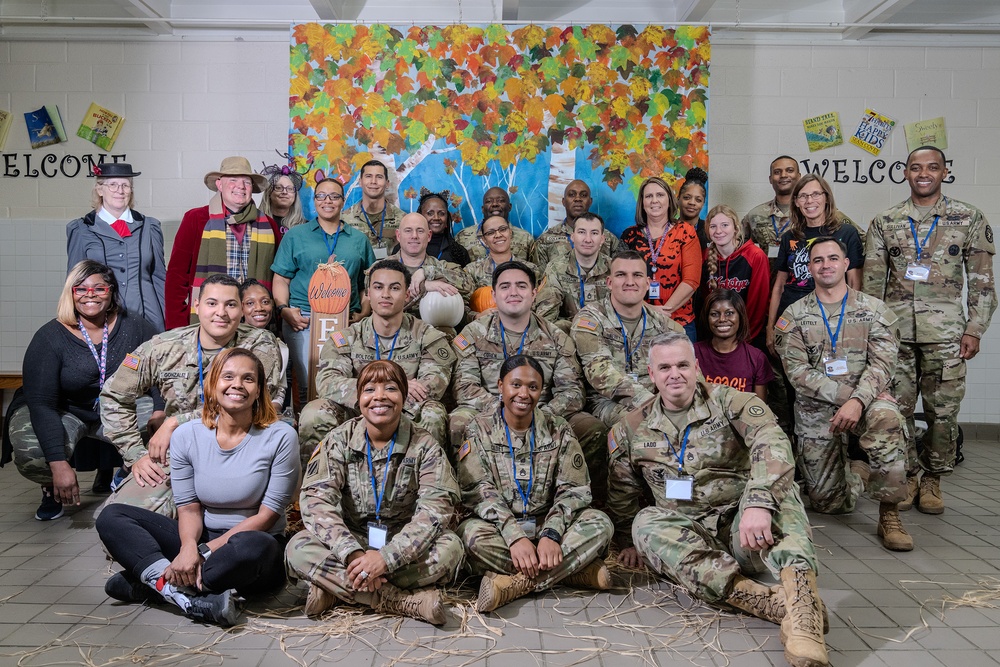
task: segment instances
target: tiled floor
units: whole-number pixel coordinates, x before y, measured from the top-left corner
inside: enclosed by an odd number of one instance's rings
[[[340,608],[321,624],[302,617],[300,596],[294,589],[251,604],[243,624],[227,632],[191,623],[170,609],[117,604],[104,597],[103,586],[109,570],[93,528],[92,513],[101,498],[87,495],[83,507],[56,521],[43,524],[32,519],[40,494],[8,465],[0,475],[0,665],[214,665],[265,666],[330,664],[361,665],[670,665],[679,664],[752,666],[785,665],[776,626],[750,618],[718,614],[642,576],[631,590],[623,585],[608,594],[586,594],[565,589],[511,603],[501,614],[484,619],[459,606],[451,607],[451,620],[441,630],[410,620],[385,619]],[[999,664],[1000,644],[1000,454],[996,442],[967,442],[965,463],[944,484],[948,511],[938,518],[908,511],[903,517],[918,546],[912,553],[894,554],[881,549],[873,532],[877,505],[864,499],[855,514],[842,517],[812,516],[823,567],[818,581],[830,614],[831,663],[840,667],[863,665],[976,667]],[[959,606],[944,605],[943,598],[968,595],[977,599]]]

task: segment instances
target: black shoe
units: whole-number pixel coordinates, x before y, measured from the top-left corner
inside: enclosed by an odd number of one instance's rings
[[[98,470],[95,476],[91,489],[94,494],[108,494],[112,492],[111,483],[114,477],[114,468],[106,469]]]
[[[115,473],[110,483],[110,491],[115,492],[128,476],[130,473],[130,469],[122,465]]]
[[[206,594],[192,597],[190,606],[184,614],[189,618],[206,623],[216,624],[226,628],[235,625],[240,613],[236,603],[237,599],[234,588],[218,594]]]
[[[148,586],[122,572],[118,572],[110,577],[105,583],[105,593],[113,599],[125,602],[162,602],[163,598],[158,593]]]
[[[35,519],[41,521],[46,521],[53,520],[62,516],[64,512],[62,503],[55,500],[52,487],[43,487],[42,492],[42,501],[35,513]]]

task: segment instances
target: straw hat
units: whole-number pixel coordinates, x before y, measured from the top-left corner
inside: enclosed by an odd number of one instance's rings
[[[224,176],[244,176],[248,177],[252,180],[254,193],[261,193],[268,183],[265,177],[254,172],[249,162],[246,158],[238,156],[232,156],[224,159],[218,171],[209,172],[204,178],[205,185],[212,191],[218,191],[216,185],[216,180]]]

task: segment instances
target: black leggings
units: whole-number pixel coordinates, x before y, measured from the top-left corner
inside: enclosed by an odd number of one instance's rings
[[[114,560],[123,566],[127,574],[137,579],[148,566],[161,559],[173,560],[179,553],[181,546],[177,521],[139,507],[121,504],[112,504],[103,509],[96,522],[96,528],[102,541]],[[202,568],[203,587],[215,593],[234,588],[244,595],[267,591],[285,582],[284,553],[285,538],[261,531],[243,531],[235,534],[205,561]],[[213,539],[226,532],[204,530],[201,541]]]

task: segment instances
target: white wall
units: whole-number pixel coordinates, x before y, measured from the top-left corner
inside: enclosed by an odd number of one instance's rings
[[[990,220],[1000,219],[1000,48],[965,48],[859,45],[812,46],[727,44],[714,43],[710,87],[710,204],[728,202],[741,213],[772,195],[766,179],[769,160],[781,152],[812,161],[846,159],[851,177],[858,159],[865,173],[876,158],[891,163],[906,157],[902,123],[945,115],[956,183],[946,186],[946,193],[981,207]],[[154,42],[0,42],[0,107],[19,114],[46,104],[58,104],[71,135],[91,100],[124,114],[128,120],[113,152],[126,154],[143,175],[135,180],[138,209],[163,220],[168,241],[185,210],[208,202],[202,177],[229,154],[244,154],[255,166],[276,161],[275,149],[284,150],[287,140],[288,42],[202,42],[158,41]],[[90,178],[7,178],[0,159],[0,371],[20,369],[24,349],[37,327],[54,315],[54,302],[65,274],[65,222],[88,211]],[[800,122],[807,117],[838,110],[846,134],[854,128],[867,105],[900,121],[880,159],[849,145],[809,155]],[[995,399],[987,398],[1000,384],[987,379],[1000,370],[1000,323],[988,332],[980,356],[972,362],[962,421],[1000,423]],[[864,225],[875,213],[907,197],[907,187],[886,181],[880,184],[834,183],[838,207]],[[80,155],[99,152],[91,144],[73,136],[67,144],[31,151],[21,122],[17,119],[2,153],[19,153],[15,166],[24,171],[24,153],[31,154],[34,167],[45,153]]]

